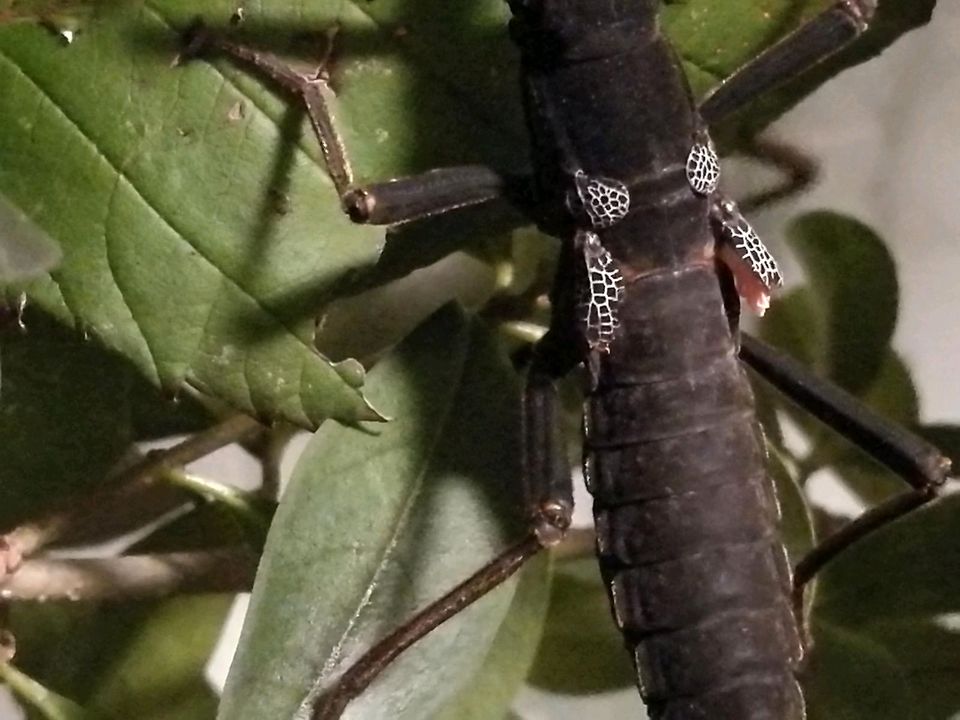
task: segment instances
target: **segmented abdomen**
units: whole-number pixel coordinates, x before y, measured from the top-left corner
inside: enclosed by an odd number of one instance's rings
[[[598,385],[588,400],[585,470],[594,499],[600,561],[616,620],[633,655],[642,692],[654,720],[801,720],[804,703],[794,674],[802,648],[789,604],[790,570],[777,532],[778,510],[774,489],[765,472],[763,444],[754,419],[752,394],[733,348],[713,267],[702,265],[643,277],[628,286],[620,306],[621,332],[602,361]]]

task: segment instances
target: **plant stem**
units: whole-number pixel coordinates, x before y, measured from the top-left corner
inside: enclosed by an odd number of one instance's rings
[[[98,526],[109,519],[111,514],[129,508],[136,498],[151,487],[157,474],[167,469],[181,467],[221,448],[263,430],[263,426],[249,416],[237,415],[194,435],[168,449],[148,453],[143,459],[126,468],[87,496],[51,511],[47,515],[18,527],[1,538],[8,546],[6,554],[14,558],[26,558],[69,534],[71,530]],[[5,564],[0,562],[0,571]]]
[[[49,720],[93,720],[93,716],[85,711],[82,707],[73,701],[50,690],[35,680],[8,663],[0,661],[0,681],[6,683],[17,696],[37,710],[45,718]]]
[[[233,511],[256,533],[261,542],[269,525],[269,520],[258,511],[253,502],[253,496],[249,493],[234,487],[193,475],[188,474],[178,469],[166,468],[161,472],[161,478],[174,485],[213,502],[219,502]]]
[[[25,561],[17,572],[0,582],[0,600],[9,601],[97,600],[120,601],[155,599],[183,593],[232,593],[248,591],[252,586],[257,560],[247,548],[235,548],[204,551],[135,555],[106,558],[63,559],[41,558]]]

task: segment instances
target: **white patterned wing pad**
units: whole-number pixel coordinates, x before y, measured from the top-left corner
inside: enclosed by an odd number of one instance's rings
[[[582,230],[577,236],[577,244],[582,250],[584,262],[583,282],[580,291],[579,303],[580,316],[586,340],[591,351],[607,353],[619,326],[618,305],[624,294],[624,282],[616,262],[610,253],[601,245],[599,237],[594,233]]]
[[[718,248],[718,256],[726,264],[733,274],[739,293],[761,316],[769,306],[769,301],[772,290],[783,285],[783,278],[776,261],[752,227],[739,211],[735,203],[726,199],[716,206],[722,230],[722,240]]]
[[[686,162],[686,172],[688,181],[692,189],[699,195],[707,196],[715,192],[718,188],[720,176],[720,166],[719,159],[709,136],[704,133],[702,141],[698,141],[691,149]]]
[[[630,195],[626,186],[617,180],[601,177],[592,177],[585,174],[582,170],[578,170],[574,176],[574,181],[577,195],[581,208],[593,228],[597,229],[609,227],[620,221],[628,214],[630,205]]]

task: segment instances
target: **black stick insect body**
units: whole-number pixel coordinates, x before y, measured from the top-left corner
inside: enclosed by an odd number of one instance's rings
[[[505,178],[483,167],[444,168],[420,176],[355,188],[317,82],[300,77],[275,59],[194,28],[186,51],[219,50],[258,67],[301,98],[306,106],[347,211],[357,222],[398,223],[498,198],[510,199],[544,230],[563,239],[563,248],[554,289],[552,326],[534,350],[523,403],[526,489],[530,512],[530,535],[381,641],[346,672],[313,709],[313,718],[335,719],[384,667],[413,642],[508,578],[541,548],[559,543],[570,523],[573,493],[557,424],[555,381],[582,363],[588,370],[584,470],[594,502],[599,560],[614,614],[635,664],[640,692],[656,720],[798,720],[806,714],[797,676],[803,654],[802,592],[806,583],[832,557],[874,529],[933,499],[949,472],[949,461],[926,443],[870,413],[840,389],[817,379],[800,365],[737,330],[741,298],[761,313],[780,278],[775,263],[734,203],[718,193],[719,167],[707,128],[780,82],[795,76],[861,34],[874,14],[873,0],[842,0],[741,69],[697,108],[673,51],[658,29],[658,0],[511,0],[511,31],[522,56],[522,89],[533,155],[533,178]],[[900,474],[913,490],[873,509],[819,545],[792,572],[777,533],[778,509],[742,361],[788,396]]]

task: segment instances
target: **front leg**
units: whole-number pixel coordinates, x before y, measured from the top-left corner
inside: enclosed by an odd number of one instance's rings
[[[796,77],[845,46],[867,29],[876,9],[876,0],[840,0],[836,4],[811,20],[743,66],[721,84],[700,106],[700,114],[708,124],[716,123],[738,110],[770,89]]]
[[[506,177],[485,166],[457,166],[432,170],[418,175],[357,187],[342,139],[336,128],[327,100],[330,90],[321,73],[306,77],[295,71],[271,53],[259,51],[234,42],[213,30],[198,19],[187,31],[181,58],[186,60],[210,53],[223,54],[262,73],[299,100],[308,116],[322,152],[328,172],[340,197],[344,211],[357,223],[387,225],[400,224],[461,208],[501,199],[509,201],[528,215],[534,215],[532,180],[524,176]]]

